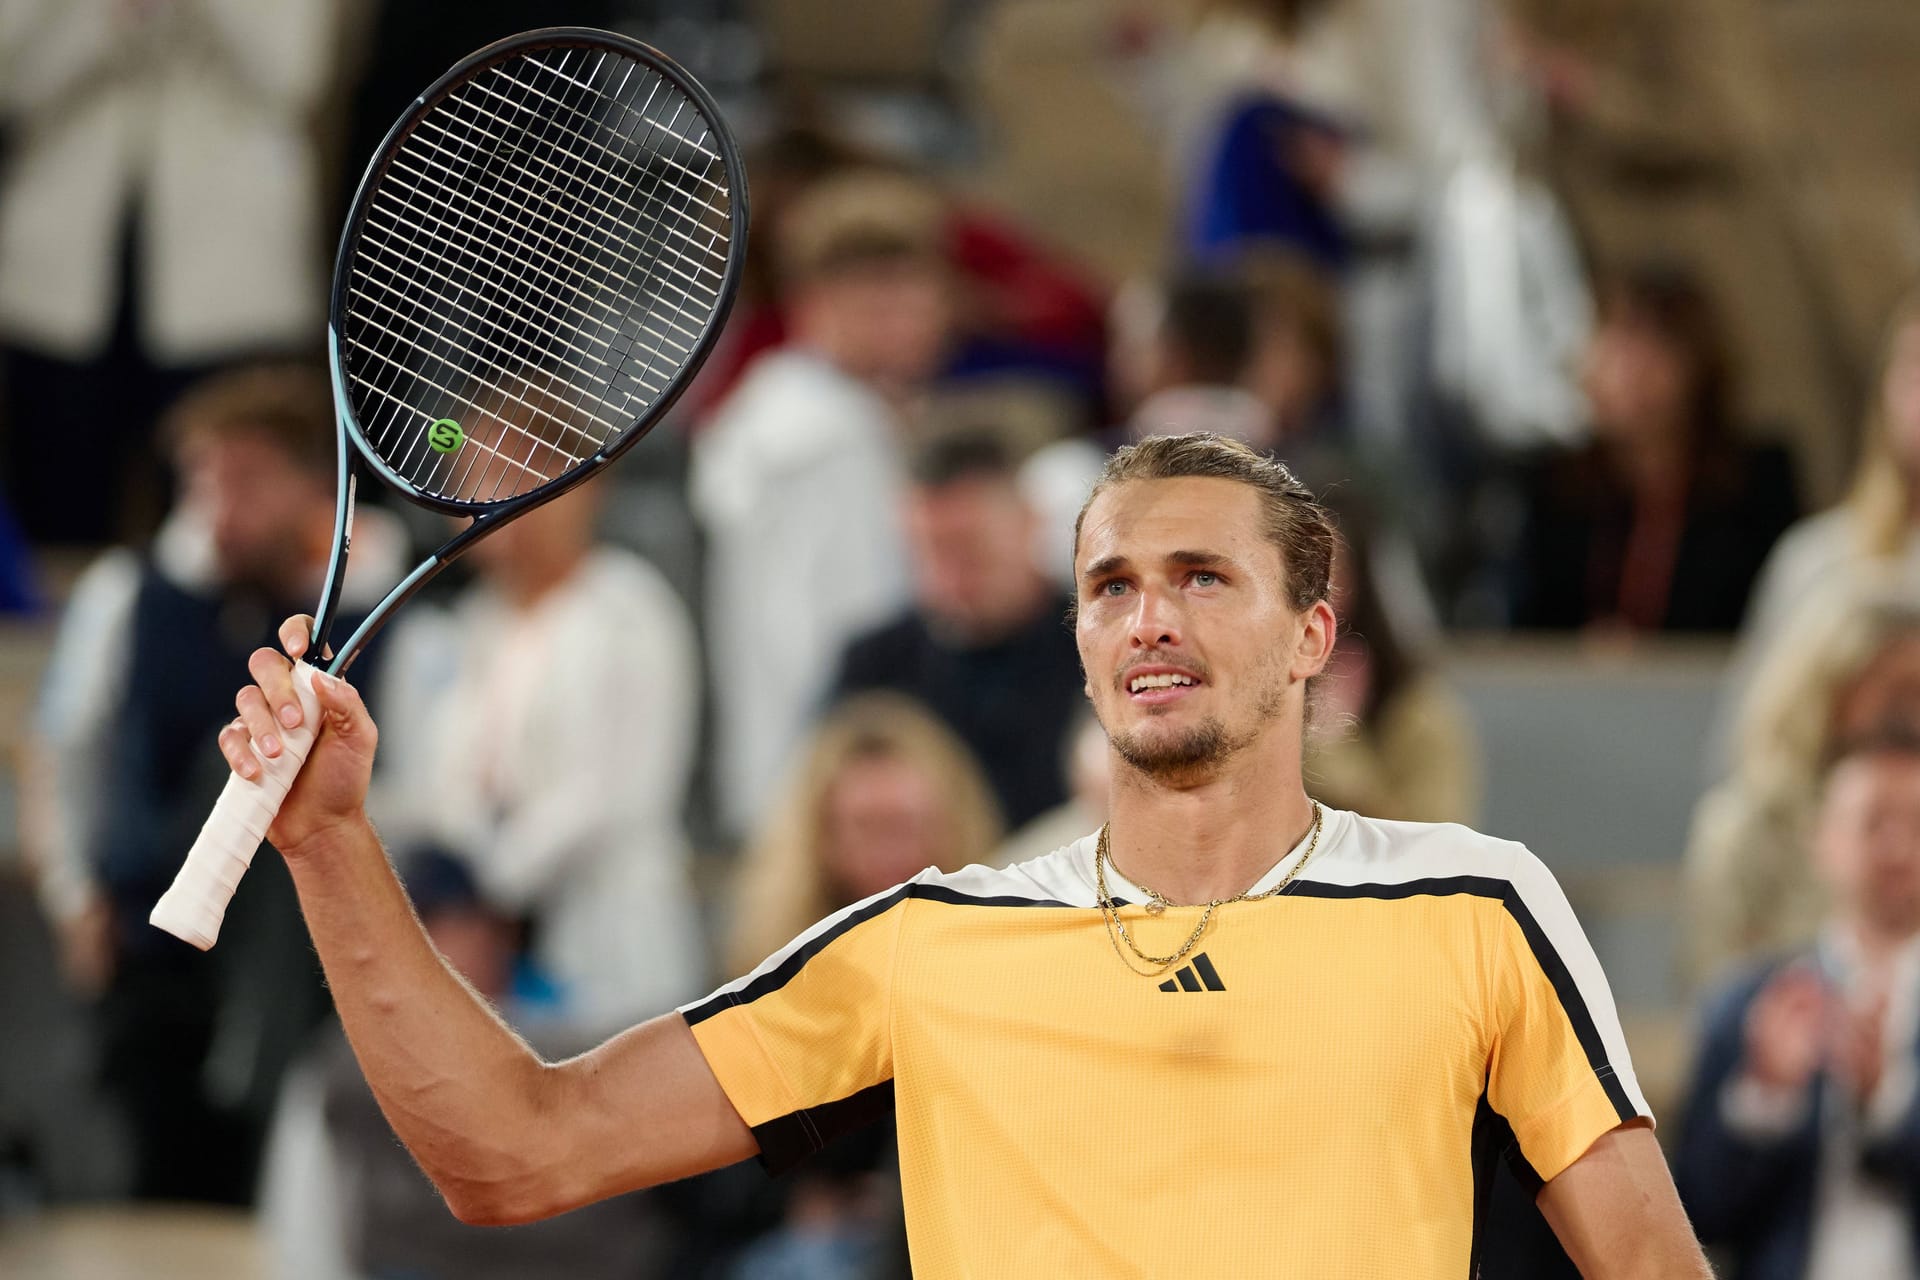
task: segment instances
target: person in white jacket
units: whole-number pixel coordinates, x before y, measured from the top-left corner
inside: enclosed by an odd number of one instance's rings
[[[82,439],[113,466],[131,462],[110,444],[146,435],[154,413],[197,373],[238,357],[316,347],[324,320],[325,241],[314,119],[334,79],[344,10],[324,0],[0,0],[0,120],[10,143],[0,174],[0,351],[8,356],[9,478],[29,537],[92,540],[111,534],[115,503],[97,473],[58,502],[48,492]]]
[[[581,488],[519,519],[476,545],[468,558],[481,577],[436,624],[417,612],[395,639],[389,742],[395,760],[380,797],[383,826],[405,837],[439,843],[468,861],[488,903],[531,924],[531,957],[558,994],[555,1015],[584,1028],[604,1027],[660,1012],[699,989],[707,974],[705,944],[691,882],[683,810],[697,746],[701,671],[691,616],[663,575],[640,556],[593,539],[602,482]]]
[[[790,341],[756,360],[695,442],[690,500],[708,538],[707,625],[716,701],[716,802],[721,825],[736,837],[752,829],[827,689],[838,655],[850,639],[908,606],[910,593],[900,509],[905,487],[899,446],[905,415],[943,357],[950,321],[940,204],[918,184],[900,177],[856,173],[824,182],[805,197],[781,229]]]

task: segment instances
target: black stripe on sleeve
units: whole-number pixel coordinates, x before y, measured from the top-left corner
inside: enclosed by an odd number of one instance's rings
[[[834,917],[830,926],[789,951],[779,963],[738,990],[723,990],[684,1010],[683,1016],[692,1027],[734,1005],[744,1005],[782,988],[796,976],[810,960],[850,930],[911,898],[952,904],[997,907],[1065,907],[1070,904],[1048,899],[1032,899],[1007,895],[986,897],[967,895],[942,884],[907,882],[893,891]]]
[[[1597,1026],[1574,978],[1542,929],[1516,893],[1508,892],[1504,897],[1505,907],[1520,927],[1537,962],[1553,987],[1592,1069],[1622,1122],[1633,1119],[1638,1113],[1609,1060]]]
[[[1509,880],[1488,877],[1462,876],[1429,878],[1396,884],[1339,885],[1308,881],[1294,883],[1288,895],[1342,899],[1399,899],[1417,896],[1450,896],[1463,894],[1498,899],[1519,926],[1535,958],[1554,989],[1587,1060],[1621,1121],[1633,1119],[1638,1113],[1611,1064],[1597,1026],[1575,979]]]
[[[889,1079],[833,1102],[780,1116],[751,1128],[760,1148],[759,1161],[770,1175],[784,1173],[837,1138],[892,1113],[895,1103],[893,1080]]]

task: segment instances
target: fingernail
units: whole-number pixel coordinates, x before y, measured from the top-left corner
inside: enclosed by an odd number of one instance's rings
[[[297,704],[288,703],[282,706],[279,713],[279,717],[283,725],[289,728],[295,727],[300,723],[301,713]]]
[[[238,771],[241,777],[248,779],[252,779],[258,771],[256,766],[252,761],[244,760],[238,765]]]
[[[338,679],[325,672],[316,672],[314,679],[316,686],[326,689],[329,693],[337,691]]]
[[[260,746],[263,753],[269,756],[277,756],[281,750],[279,740],[273,735],[267,735],[260,740]]]

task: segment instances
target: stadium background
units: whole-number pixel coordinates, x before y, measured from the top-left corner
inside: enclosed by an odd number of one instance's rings
[[[133,1202],[130,1141],[96,1084],[99,1051],[87,982],[74,974],[31,828],[46,665],[69,591],[106,546],[145,546],[172,500],[159,411],[196,376],[251,360],[316,352],[333,233],[363,159],[410,97],[462,54],[503,33],[565,21],[620,28],[667,50],[714,90],[752,156],[760,275],[735,311],[731,339],[680,412],[608,478],[600,535],[649,559],[703,626],[707,688],[735,675],[716,642],[711,541],[689,482],[706,431],[756,348],[779,343],[782,217],[836,172],[882,168],[940,202],[940,249],[961,302],[938,369],[889,405],[902,454],[924,460],[944,433],[994,437],[1014,463],[1045,450],[1058,472],[1023,471],[1023,492],[1044,503],[1158,391],[1165,425],[1243,425],[1254,365],[1201,377],[1173,316],[1202,344],[1220,327],[1322,345],[1327,379],[1305,416],[1267,442],[1378,532],[1371,574],[1389,628],[1457,715],[1446,739],[1469,765],[1440,786],[1442,808],[1537,850],[1563,882],[1609,973],[1648,1096],[1664,1117],[1677,1109],[1706,971],[1734,953],[1702,946],[1701,799],[1739,770],[1742,712],[1769,647],[1803,629],[1776,618],[1772,638],[1739,631],[1753,568],[1715,570],[1764,551],[1787,520],[1846,500],[1880,385],[1886,327],[1920,258],[1920,169],[1916,165],[1920,15],[1894,0],[1328,0],[1323,4],[1036,0],[509,3],[269,3],[238,22],[214,0],[0,0],[0,658],[0,1273],[17,1276],[279,1274],[291,1244],[248,1210]],[[1792,471],[1790,506],[1733,503],[1733,558],[1687,569],[1630,538],[1606,572],[1660,578],[1651,604],[1625,586],[1542,605],[1540,579],[1589,581],[1608,554],[1592,539],[1629,497],[1634,432],[1595,407],[1590,345],[1615,321],[1638,338],[1662,332],[1654,301],[1692,288],[1714,307],[1729,356],[1726,452],[1750,479],[1767,458]],[[709,693],[683,816],[715,974],[732,971],[730,926],[764,904],[741,845],[760,850],[809,813],[759,796],[730,809]],[[760,1191],[726,1188],[594,1228],[632,1251],[614,1274],[650,1274],[688,1223],[790,1222],[791,1207],[739,1209]],[[169,85],[202,74],[234,80],[160,123],[153,148],[59,155],[73,121],[180,105]],[[224,245],[265,272],[229,297],[170,284],[166,264],[199,219],[265,246]],[[822,1191],[835,1222],[885,1220],[882,1179]],[[46,93],[42,82],[90,22],[107,50],[87,74]],[[1898,549],[1819,576],[1873,584],[1914,557]],[[88,207],[97,184],[105,223],[32,221],[21,210]],[[1732,595],[1722,617],[1688,620],[1672,596]],[[1823,733],[1832,708],[1810,699],[1797,712],[1804,733]],[[292,122],[258,149],[257,111]],[[237,24],[261,56],[222,43]],[[1236,152],[1230,123],[1261,139]]]

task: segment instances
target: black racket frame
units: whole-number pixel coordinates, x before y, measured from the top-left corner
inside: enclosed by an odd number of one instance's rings
[[[744,269],[750,218],[746,172],[738,144],[711,93],[666,54],[628,36],[594,28],[561,26],[531,30],[494,42],[461,60],[419,95],[385,136],[358,185],[340,240],[329,308],[328,353],[336,406],[338,461],[335,537],[308,652],[322,655],[337,610],[349,547],[356,486],[354,457],[410,502],[433,511],[472,520],[384,596],[326,667],[330,674],[341,675],[393,612],[480,539],[507,522],[585,482],[634,445],[666,416],[711,352],[730,312]],[[727,259],[713,315],[690,355],[639,419],[566,474],[515,497],[482,504],[426,494],[393,470],[369,444],[352,412],[341,369],[340,341],[348,294],[347,266],[360,237],[371,195],[402,142],[435,105],[478,72],[534,48],[601,48],[621,54],[654,72],[688,97],[706,117],[727,174],[730,230]]]

